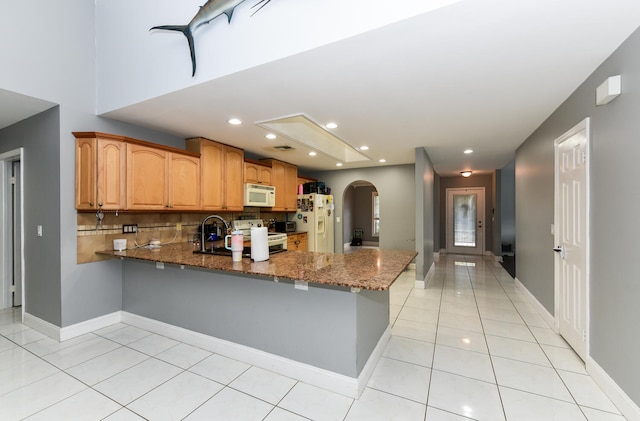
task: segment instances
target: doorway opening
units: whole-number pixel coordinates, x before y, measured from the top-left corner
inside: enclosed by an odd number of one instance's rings
[[[0,154],[0,199],[2,203],[2,216],[0,220],[0,229],[2,241],[0,241],[0,269],[2,276],[2,282],[0,286],[0,309],[15,307],[21,307],[24,316],[24,247],[23,178],[24,180],[23,148]]]
[[[347,186],[343,194],[343,252],[346,253],[356,251],[362,248],[378,248],[380,239],[380,228],[383,223],[380,213],[380,197],[376,188],[372,183],[364,180],[359,180],[353,182]]]
[[[485,191],[484,187],[476,187],[472,188],[446,188],[446,247],[447,253],[454,254],[462,254],[483,255],[485,250],[484,228],[485,214]]]

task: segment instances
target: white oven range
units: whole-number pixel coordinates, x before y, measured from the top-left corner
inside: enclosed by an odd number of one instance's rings
[[[250,240],[251,234],[251,227],[260,227],[265,226],[262,219],[248,219],[244,220],[233,220],[231,224],[232,230],[242,230],[245,241]],[[287,235],[284,233],[280,233],[268,232],[268,240],[267,240],[270,254],[287,250]]]

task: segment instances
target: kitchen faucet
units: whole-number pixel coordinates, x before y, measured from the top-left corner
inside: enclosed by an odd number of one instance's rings
[[[227,222],[221,217],[218,215],[213,214],[215,215],[210,215],[208,216],[202,221],[201,226],[201,236],[200,240],[201,246],[201,252],[205,252],[206,250],[205,239],[205,223],[210,219],[215,218],[219,220],[224,224],[225,230],[225,235],[227,235],[229,230],[229,226]]]

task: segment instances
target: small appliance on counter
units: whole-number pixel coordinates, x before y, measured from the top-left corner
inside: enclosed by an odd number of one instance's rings
[[[275,227],[275,231],[281,233],[296,232],[296,222],[294,221],[275,221],[274,224]]]

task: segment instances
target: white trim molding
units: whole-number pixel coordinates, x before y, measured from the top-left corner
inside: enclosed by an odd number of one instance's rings
[[[549,325],[551,327],[555,326],[555,319],[554,317],[519,280],[516,276],[514,282],[516,287],[530,302],[535,308],[540,315]]]
[[[633,401],[615,382],[607,373],[604,369],[597,364],[595,360],[587,355],[586,370],[592,378],[600,387],[606,395],[610,398],[613,403],[628,420],[640,420],[640,408]]]
[[[435,262],[433,262],[423,280],[416,280],[414,286],[417,289],[426,289],[429,285],[433,277],[435,270]]]
[[[347,396],[352,398],[357,399],[364,389],[383,351],[391,336],[391,329],[389,325],[385,330],[357,379],[347,376],[245,346],[141,316],[126,312],[122,312],[121,322],[165,336],[251,365],[275,372],[282,375]]]
[[[23,323],[27,326],[57,341],[61,341],[60,336],[60,327],[53,324],[30,314],[30,313],[25,312],[23,316]]]
[[[60,341],[63,341],[74,338],[93,331],[121,322],[121,312],[118,311],[113,313],[102,316],[82,322],[62,328],[60,330]]]

